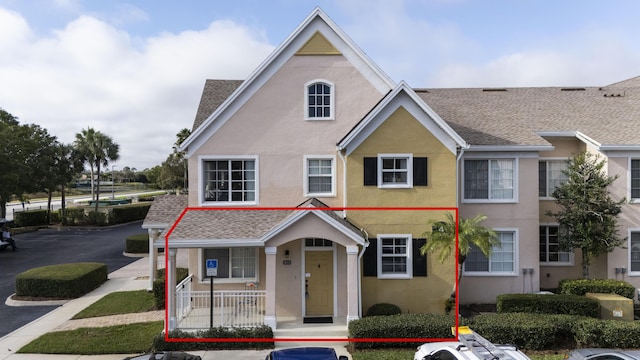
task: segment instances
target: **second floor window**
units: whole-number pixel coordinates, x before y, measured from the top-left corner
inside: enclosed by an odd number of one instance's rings
[[[305,195],[324,196],[335,196],[335,157],[310,156],[305,156]]]
[[[492,200],[499,201],[515,199],[515,159],[473,160],[464,160],[464,200]]]
[[[640,160],[636,159],[632,159],[631,162],[630,186],[631,196],[632,199],[640,199]]]
[[[489,257],[485,256],[477,246],[471,245],[471,251],[468,255],[464,264],[464,268],[465,274],[474,273],[480,275],[485,274],[512,275],[516,274],[516,231],[496,231],[501,246],[493,248]]]
[[[334,116],[333,114],[334,104],[334,96],[333,91],[334,87],[332,83],[321,81],[316,81],[306,85],[306,114],[305,118],[309,120],[332,120]]]
[[[539,161],[539,197],[551,197],[556,187],[564,183],[567,179],[566,175],[562,172],[567,168],[567,162],[562,160],[557,161]]]
[[[203,165],[204,171],[203,177],[204,191],[204,201],[221,202],[256,202],[256,173],[255,160],[239,160],[212,160],[204,161]]]

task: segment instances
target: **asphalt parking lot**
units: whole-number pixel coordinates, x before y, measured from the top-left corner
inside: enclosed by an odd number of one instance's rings
[[[0,251],[0,309],[0,337],[1,337],[53,310],[57,306],[43,306],[13,307],[5,305],[5,300],[15,292],[15,277],[20,273],[35,267],[58,264],[78,262],[100,262],[106,264],[109,272],[114,271],[137,260],[137,258],[125,257],[123,253],[127,236],[147,232],[141,228],[142,221],[108,227],[91,228],[85,227],[72,227],[56,229],[48,229],[27,233],[14,235],[18,251],[14,252],[9,249]]]

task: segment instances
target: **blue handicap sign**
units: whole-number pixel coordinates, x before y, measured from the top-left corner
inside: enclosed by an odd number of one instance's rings
[[[213,277],[217,276],[217,273],[218,263],[217,259],[207,259],[206,262],[206,276]]]

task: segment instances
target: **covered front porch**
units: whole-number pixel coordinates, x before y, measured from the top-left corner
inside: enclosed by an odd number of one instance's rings
[[[365,238],[357,228],[318,201],[310,200],[295,208],[274,210],[248,209],[200,210],[186,211],[167,235],[167,330],[196,330],[219,326],[234,327],[252,327],[267,325],[280,334],[291,329],[313,328],[316,335],[328,332],[325,336],[345,336],[348,322],[361,317],[359,258],[367,244]],[[176,284],[176,254],[179,248],[189,251],[189,278]],[[213,258],[222,266],[210,287],[211,278],[206,276],[205,261]],[[165,246],[164,241],[156,241],[153,246]]]

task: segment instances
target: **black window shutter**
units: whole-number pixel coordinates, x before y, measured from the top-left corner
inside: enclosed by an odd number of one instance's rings
[[[413,246],[413,277],[423,276],[421,277],[427,276],[427,255],[420,255],[420,248],[426,244],[426,239],[422,238],[414,238],[412,246]]]
[[[364,157],[364,185],[377,185],[377,157]]]
[[[427,186],[428,171],[427,170],[427,157],[413,157],[413,186]]]
[[[372,276],[377,277],[377,239],[373,238],[368,240],[370,244],[365,251],[363,257],[363,276]]]

